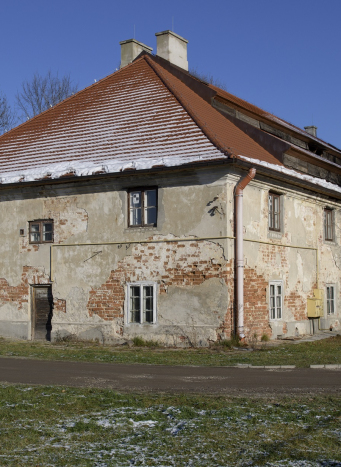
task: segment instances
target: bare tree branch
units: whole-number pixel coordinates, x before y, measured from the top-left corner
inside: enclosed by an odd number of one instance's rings
[[[16,120],[13,112],[8,103],[6,96],[0,94],[0,134],[4,134],[3,133],[10,130],[15,124]]]
[[[52,73],[50,69],[45,77],[41,76],[39,73],[35,73],[31,81],[24,81],[22,84],[22,90],[16,94],[16,98],[17,106],[23,114],[22,119],[28,119],[44,111],[60,102],[76,92],[77,92],[77,85],[73,85],[71,80],[70,75],[66,75],[61,78],[58,77],[58,72],[54,77]]]

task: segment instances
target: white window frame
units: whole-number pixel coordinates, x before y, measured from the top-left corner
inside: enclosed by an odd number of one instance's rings
[[[326,309],[327,317],[331,316],[335,316],[336,312],[336,288],[335,284],[326,284]],[[328,290],[329,288],[332,289],[333,298],[328,298]],[[333,312],[327,311],[331,309],[331,305],[333,309],[332,311]]]
[[[148,281],[141,281],[135,282],[127,283],[126,294],[126,324],[145,324],[147,325],[156,324],[157,320],[157,283]],[[130,306],[131,292],[131,287],[140,287],[140,298],[143,297],[143,288],[148,286],[153,288],[153,319],[150,323],[149,321],[144,321],[143,300],[140,299],[140,322],[131,321],[131,310]]]
[[[283,290],[283,281],[279,280],[274,280],[269,282],[269,317],[270,321],[278,321],[283,320],[283,295],[284,297]],[[271,288],[273,285],[275,292],[274,296],[275,300],[275,317],[272,317],[272,300]],[[277,298],[280,297],[280,316],[279,318],[278,313]],[[279,295],[278,296],[277,289],[278,286],[281,286],[281,294]]]

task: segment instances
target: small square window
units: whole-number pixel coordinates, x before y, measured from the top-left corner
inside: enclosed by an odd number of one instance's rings
[[[128,284],[127,309],[127,323],[156,323],[156,283],[146,283],[138,283]]]
[[[326,287],[326,297],[327,311],[327,315],[334,315],[335,313],[335,287],[331,285],[330,285]]]
[[[53,241],[53,237],[54,229],[53,220],[39,220],[35,221],[29,221],[29,243],[33,244],[52,243]]]
[[[333,209],[328,208],[324,208],[324,236],[325,240],[330,241],[334,241],[334,213]]]
[[[281,196],[278,194],[274,194],[276,193],[269,192],[268,199],[268,217],[269,215],[268,222],[269,230],[278,231],[278,233],[281,229],[281,215],[280,204]]]
[[[269,297],[270,299],[270,319],[273,320],[277,320],[282,319],[282,306],[283,290],[283,286],[282,281],[274,281],[269,283],[270,289]]]
[[[133,190],[128,193],[129,217],[129,227],[134,227],[157,226],[157,188],[146,188],[144,189],[139,189]]]

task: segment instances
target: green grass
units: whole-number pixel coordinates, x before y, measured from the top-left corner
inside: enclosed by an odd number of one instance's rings
[[[7,466],[128,466],[242,466],[333,466],[340,465],[341,459],[340,443],[341,437],[341,396],[330,396],[250,399],[224,396],[119,394],[109,390],[86,389],[55,387],[0,386],[0,466]]]
[[[98,362],[129,363],[177,365],[224,366],[233,365],[240,363],[258,365],[295,365],[299,367],[307,367],[311,364],[341,364],[341,335],[323,340],[296,344],[284,344],[274,347],[264,344],[257,350],[252,351],[231,349],[226,345],[219,345],[209,349],[175,349],[156,347],[131,347],[125,346],[117,347],[81,342],[66,342],[53,344],[27,341],[17,341],[0,338],[0,355],[53,360],[84,361]]]

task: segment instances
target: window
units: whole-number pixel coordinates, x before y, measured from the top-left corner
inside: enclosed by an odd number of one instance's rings
[[[269,221],[268,219],[269,226],[269,230],[278,231],[280,231],[281,226],[280,219],[280,195],[270,192],[269,193],[268,199],[268,203]]]
[[[133,190],[128,193],[129,207],[129,226],[132,227],[138,226],[142,227],[149,226],[156,226],[157,222],[157,188],[147,188],[145,189],[141,189]]]
[[[271,320],[282,319],[282,289],[283,291],[282,282],[280,281],[273,281],[275,282],[270,282],[270,318]]]
[[[134,283],[132,284],[128,284],[127,311],[127,323],[156,323],[156,283]]]
[[[326,293],[327,311],[327,315],[333,315],[335,312],[335,287],[333,286],[327,286],[326,289]]]
[[[53,243],[53,220],[37,220],[35,221],[29,221],[29,243],[37,244],[48,243]]]
[[[334,239],[334,230],[333,226],[334,222],[333,215],[333,210],[329,208],[325,208],[324,211],[324,236],[325,240],[329,241],[333,241]]]

